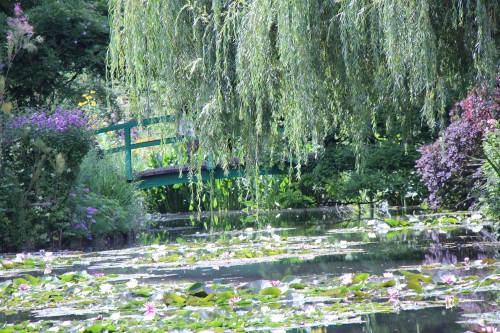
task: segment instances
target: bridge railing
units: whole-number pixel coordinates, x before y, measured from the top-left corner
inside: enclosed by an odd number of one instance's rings
[[[94,131],[95,134],[99,134],[123,130],[124,144],[125,145],[104,150],[108,154],[121,152],[125,152],[125,167],[126,177],[129,181],[140,180],[139,188],[148,188],[157,186],[170,185],[189,182],[198,179],[199,174],[191,180],[186,176],[186,172],[189,168],[189,165],[182,165],[172,166],[138,172],[134,174],[132,163],[132,150],[137,149],[176,143],[184,140],[179,137],[172,137],[136,143],[132,142],[131,128],[162,123],[171,123],[175,122],[175,118],[171,114],[166,116],[151,118],[108,126]],[[243,177],[245,173],[244,168],[240,168],[238,163],[230,170],[223,170],[221,166],[216,164],[213,156],[208,156],[206,160],[202,165],[201,176],[201,181],[212,179],[226,178]],[[263,175],[270,174],[282,174],[286,171],[278,166],[274,166],[267,168],[261,167],[259,173]],[[179,170],[183,171],[182,176],[180,175]]]
[[[179,141],[179,137],[173,137],[162,139],[153,140],[137,143],[132,143],[131,133],[131,129],[138,126],[148,126],[153,124],[175,122],[174,117],[168,114],[167,116],[150,118],[139,121],[133,121],[109,126],[96,130],[95,133],[98,134],[122,130],[124,131],[124,145],[122,146],[111,148],[106,150],[106,153],[111,153],[125,152],[125,170],[127,179],[131,180],[133,179],[132,156],[132,151],[135,149],[145,148],[165,144],[171,144]]]

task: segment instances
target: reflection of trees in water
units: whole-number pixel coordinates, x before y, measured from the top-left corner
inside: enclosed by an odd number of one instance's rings
[[[476,234],[466,230],[460,230],[460,234],[456,231],[443,233],[435,230],[425,232],[425,237],[431,241],[423,263],[427,265],[437,263],[451,263],[462,262],[467,257],[472,260],[484,259],[490,257],[494,257],[497,251],[493,251],[484,246],[480,245],[483,236],[480,234]],[[474,240],[475,245],[471,243]]]
[[[472,314],[476,314],[495,313],[498,309],[498,302],[500,299],[500,291],[493,291],[489,292],[485,292],[466,294],[458,294],[459,301],[458,305],[463,315]],[[477,332],[481,331],[482,327],[481,325],[474,324],[470,324],[468,329],[472,331]],[[478,318],[474,316],[472,317],[463,317],[462,320],[472,319],[473,320]]]

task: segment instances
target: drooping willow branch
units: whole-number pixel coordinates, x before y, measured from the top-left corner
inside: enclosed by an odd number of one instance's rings
[[[466,92],[466,88],[476,81],[492,81],[498,70],[500,0],[422,0],[418,1],[384,0],[301,1],[291,0],[152,0],[146,1],[110,0],[111,40],[108,59],[110,80],[126,88],[132,110],[138,115],[145,115],[146,93],[156,115],[175,114],[180,118],[186,115],[182,106],[188,107],[190,116],[195,116],[201,139],[200,156],[212,154],[226,167],[236,152],[250,168],[262,163],[275,163],[282,159],[292,158],[301,165],[307,158],[307,153],[319,150],[326,135],[332,134],[350,141],[360,148],[373,133],[383,127],[392,129],[408,140],[424,121],[430,127],[441,125],[446,107]]]

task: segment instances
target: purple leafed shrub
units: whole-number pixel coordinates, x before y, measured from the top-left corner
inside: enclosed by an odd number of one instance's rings
[[[419,151],[422,155],[416,163],[416,167],[421,179],[427,186],[429,193],[428,201],[431,208],[467,209],[473,207],[477,201],[473,191],[485,182],[479,169],[484,158],[483,141],[483,135],[488,132],[494,130],[500,110],[500,77],[498,77],[496,88],[492,95],[487,93],[487,89],[475,89],[469,93],[466,99],[456,105],[455,109],[450,112],[451,123],[442,133],[436,142],[426,146],[422,146]]]

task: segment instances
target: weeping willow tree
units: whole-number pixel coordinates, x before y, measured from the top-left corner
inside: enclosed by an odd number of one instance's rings
[[[299,165],[307,159],[307,153],[319,151],[326,135],[334,133],[361,147],[380,126],[397,130],[407,139],[424,123],[436,129],[442,123],[446,106],[466,92],[466,88],[477,82],[492,82],[498,70],[500,0],[185,0],[109,0],[110,10],[111,42],[108,55],[109,77],[114,83],[125,87],[130,99],[131,110],[138,116],[146,116],[148,104],[156,115],[175,114],[176,118],[193,117],[200,134],[199,156],[214,155],[226,167],[236,152],[250,169],[261,163],[275,163],[292,156]]]

